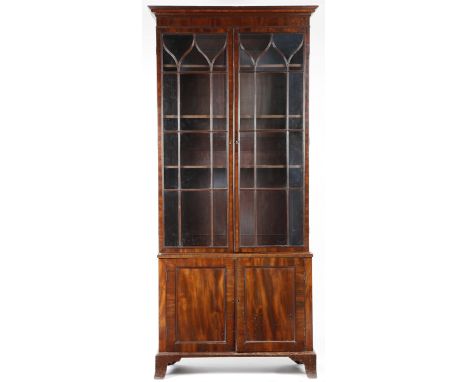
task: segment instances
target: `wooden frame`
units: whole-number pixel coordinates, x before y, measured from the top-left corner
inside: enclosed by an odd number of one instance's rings
[[[158,120],[159,240],[159,352],[156,358],[155,378],[163,378],[167,367],[186,357],[206,357],[285,356],[304,366],[308,377],[316,377],[316,355],[313,349],[312,324],[312,255],[309,251],[308,196],[309,185],[308,172],[308,157],[309,119],[308,110],[309,18],[317,6],[253,7],[193,7],[149,6],[151,12],[156,16]],[[239,33],[303,33],[302,117],[302,163],[303,175],[303,245],[240,246],[240,203],[239,172],[240,167],[239,122]],[[226,154],[227,158],[227,243],[226,247],[201,246],[181,247],[181,181],[180,94],[177,92],[178,144],[177,184],[178,200],[178,246],[166,246],[164,234],[164,162],[163,99],[163,50],[162,38],[165,33],[170,34],[225,33],[226,37],[227,104],[225,117],[228,121]],[[214,240],[213,193],[213,106],[212,69],[210,65],[210,133],[211,246]],[[287,153],[286,174],[288,190],[290,162]],[[289,151],[289,129],[285,128],[286,146]],[[288,127],[290,114],[288,105],[284,117]],[[289,86],[285,98],[289,104]],[[285,73],[289,84],[289,69]]]
[[[227,180],[228,206],[227,243],[227,247],[203,247],[199,246],[193,247],[186,246],[182,247],[167,247],[165,244],[165,238],[163,214],[163,161],[163,114],[161,110],[162,104],[163,93],[161,84],[163,80],[162,59],[162,37],[164,33],[176,34],[197,33],[225,33],[227,37],[226,58],[227,63],[231,61],[232,43],[232,32],[227,28],[185,28],[181,31],[179,28],[167,27],[158,27],[156,32],[158,53],[157,57],[158,85],[158,158],[159,200],[158,204],[159,216],[159,243],[160,253],[228,253],[233,251],[233,238],[231,233],[231,229],[233,216],[233,199],[230,191],[233,175],[232,170],[233,154],[233,150],[227,150],[228,158],[228,171]],[[233,136],[232,117],[232,108],[228,106],[227,110],[228,114],[227,118],[229,122],[228,133],[228,147],[232,147]],[[232,87],[232,69],[228,71],[228,81],[227,102],[230,106],[232,102],[232,93],[230,90]]]
[[[304,147],[303,151],[304,175],[304,202],[303,245],[295,246],[288,245],[276,246],[260,246],[244,247],[240,246],[239,210],[237,208],[234,214],[234,246],[235,252],[256,253],[300,252],[309,251],[308,197],[307,199],[309,182],[308,171],[308,114],[307,107],[304,107],[303,120],[303,137]],[[243,33],[300,33],[304,34],[304,69],[303,78],[304,84],[308,84],[308,27],[251,27],[238,27],[234,28],[234,46],[238,46],[238,34]],[[235,205],[240,205],[239,190],[239,176],[235,175],[239,173],[239,155],[240,146],[236,145],[234,165],[234,195]],[[235,133],[235,139],[238,143],[240,130],[239,121],[239,91],[237,78],[236,77],[234,88],[235,100],[234,107],[235,123],[234,121]],[[239,74],[237,49],[234,49],[234,75]],[[303,85],[304,93],[304,105],[307,105],[306,100],[308,100],[308,87]]]

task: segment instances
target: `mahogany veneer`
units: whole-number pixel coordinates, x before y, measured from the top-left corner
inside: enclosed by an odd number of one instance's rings
[[[241,357],[284,356],[304,366],[308,377],[316,377],[316,355],[313,349],[312,328],[312,255],[309,251],[308,202],[308,84],[309,18],[317,6],[263,7],[180,7],[150,6],[157,23],[157,45],[159,224],[159,352],[156,358],[155,378],[164,378],[167,366],[187,357]]]

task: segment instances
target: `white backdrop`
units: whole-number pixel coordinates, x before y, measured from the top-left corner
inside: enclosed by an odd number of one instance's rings
[[[146,6],[150,1],[8,1],[0,7],[0,381],[151,381],[157,344],[157,218],[156,109],[154,21]],[[468,182],[468,144],[467,5],[458,1],[437,2],[410,0],[400,4],[374,0],[336,1],[294,2],[321,5],[311,19],[311,196],[311,249],[314,253],[314,337],[320,381],[467,381],[466,356],[467,330]],[[169,371],[167,378],[176,381],[252,380],[260,378],[270,381],[306,380],[300,368],[285,359],[183,360]],[[162,5],[286,5],[285,1],[255,2],[158,2]]]

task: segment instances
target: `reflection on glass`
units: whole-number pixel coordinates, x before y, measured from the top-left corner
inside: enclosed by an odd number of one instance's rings
[[[291,132],[289,135],[289,161],[290,165],[299,165],[303,164],[303,136],[302,132]]]
[[[213,170],[213,188],[226,188],[227,186],[227,179],[226,168],[216,168],[214,169]]]
[[[292,187],[302,187],[303,185],[303,172],[302,167],[300,168],[290,168],[289,171],[289,186]]]

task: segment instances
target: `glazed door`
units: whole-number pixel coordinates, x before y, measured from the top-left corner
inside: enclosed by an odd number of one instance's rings
[[[236,350],[240,352],[287,351],[304,351],[305,331],[305,270],[303,258],[243,258],[237,260],[236,271],[236,293],[237,297],[236,322]]]
[[[289,32],[265,29],[261,31],[255,28],[255,33],[251,30],[244,32],[240,30],[235,33],[235,49],[236,93],[238,101],[236,107],[236,135],[238,143],[236,153],[236,203],[238,207],[236,214],[236,250],[243,252],[276,251],[296,251],[307,250],[308,244],[307,230],[306,175],[307,170],[305,153],[306,149],[307,112],[303,106],[307,95],[306,87],[307,69],[306,53],[308,37],[305,32]]]
[[[234,351],[234,260],[225,258],[217,259],[185,259],[159,259],[160,274],[160,280],[166,280],[160,283],[159,309],[160,315],[160,351],[175,352]]]
[[[159,103],[160,117],[160,160],[162,171],[160,178],[160,206],[163,218],[160,222],[160,244],[161,252],[226,252],[232,249],[231,225],[232,217],[232,204],[230,194],[232,167],[231,143],[232,139],[232,110],[229,106],[231,98],[229,89],[232,75],[231,66],[232,34],[224,30],[210,29],[210,32],[194,29],[186,29],[183,33],[168,29],[158,29],[160,89]]]

